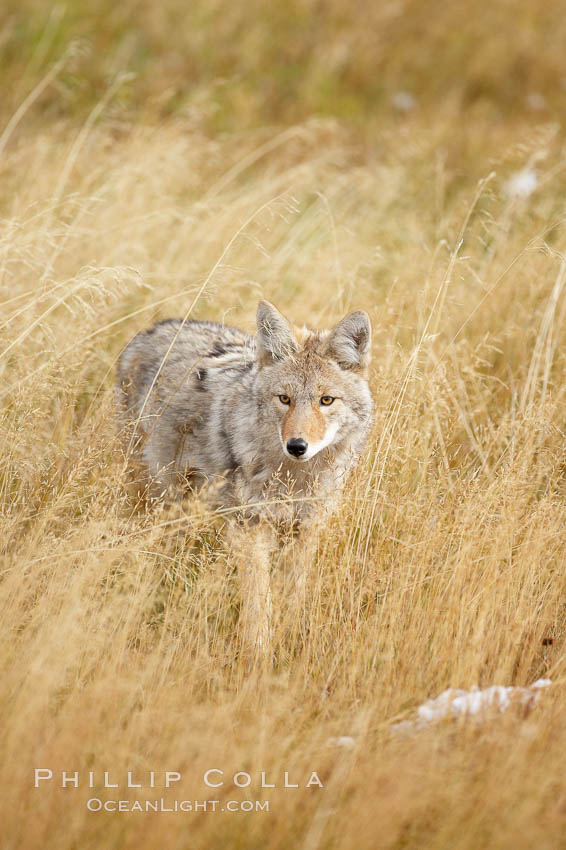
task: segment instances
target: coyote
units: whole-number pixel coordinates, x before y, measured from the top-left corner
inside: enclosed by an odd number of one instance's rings
[[[318,332],[291,325],[272,303],[260,301],[257,311],[257,333],[255,338],[226,325],[208,321],[168,319],[135,336],[120,355],[117,380],[119,405],[127,444],[141,471],[141,485],[152,498],[183,488],[197,490],[216,508],[224,508],[232,520],[229,526],[242,562],[240,568],[241,601],[240,626],[244,646],[255,655],[268,651],[271,631],[270,554],[283,537],[296,542],[292,579],[294,606],[300,617],[315,525],[334,508],[341,488],[364,445],[371,422],[373,404],[367,380],[371,342],[371,323],[364,310],[352,311],[332,329]]]

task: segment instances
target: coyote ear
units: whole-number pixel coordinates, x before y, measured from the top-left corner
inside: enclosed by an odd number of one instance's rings
[[[371,358],[371,324],[368,314],[362,310],[357,310],[349,314],[338,323],[330,333],[327,344],[326,353],[338,363],[342,368],[357,371],[365,370],[368,366]]]
[[[258,358],[260,366],[267,365],[286,359],[298,351],[299,346],[295,338],[290,324],[274,305],[266,301],[262,301],[258,303],[257,316],[257,330]]]

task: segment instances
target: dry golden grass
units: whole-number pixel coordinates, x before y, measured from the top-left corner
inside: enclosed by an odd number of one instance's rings
[[[0,65],[4,87],[0,113],[7,118],[21,105],[22,100],[59,61],[55,83],[38,93],[36,119],[81,114],[106,95],[109,83],[124,71],[129,73],[111,99],[114,113],[134,118],[182,114],[200,126],[219,131],[263,126],[267,122],[299,122],[315,113],[343,117],[362,129],[391,115],[393,94],[400,89],[415,93],[421,107],[434,112],[464,108],[470,120],[480,116],[510,121],[534,103],[544,118],[563,115],[566,98],[563,59],[566,24],[563,0],[493,0],[479,9],[475,0],[455,0],[435,9],[419,0],[280,0],[276,3],[226,0],[120,0],[68,0],[67,4],[40,0],[4,0],[0,9]]]
[[[182,115],[160,125],[124,125],[103,117],[105,104],[90,120],[45,124],[6,140],[0,164],[1,583],[1,742],[2,833],[6,848],[121,848],[341,848],[558,848],[566,826],[564,685],[565,557],[564,509],[566,162],[561,131],[553,124],[476,122],[464,128],[456,112],[417,111],[401,119],[389,116],[370,139],[331,119],[222,136],[206,135]],[[129,337],[158,317],[183,314],[220,319],[251,329],[258,296],[265,295],[291,317],[324,327],[353,306],[368,309],[376,329],[372,373],[377,415],[370,445],[337,519],[319,539],[305,634],[287,633],[281,609],[274,669],[246,673],[236,651],[237,583],[214,518],[195,503],[143,512],[129,503],[113,411],[114,365]],[[554,681],[528,716],[514,709],[484,723],[444,722],[410,739],[393,735],[390,728],[447,687],[529,684],[542,675]],[[270,800],[270,813],[90,813],[85,801],[92,796],[111,799]],[[99,789],[104,770],[123,783],[127,772],[179,770],[184,778],[176,789]],[[97,789],[32,786],[36,767],[96,774]],[[536,191],[524,199],[506,192],[508,178],[528,164],[539,175]],[[226,787],[207,790],[201,775],[212,766],[226,770]],[[326,787],[283,789],[284,772],[303,785],[316,770]],[[236,789],[228,780],[241,769],[255,777],[250,789]],[[354,748],[332,747],[329,737],[353,736]],[[278,788],[259,788],[261,770]]]

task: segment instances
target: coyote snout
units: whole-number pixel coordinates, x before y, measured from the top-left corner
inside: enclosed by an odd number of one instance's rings
[[[304,406],[304,410],[293,408],[291,400],[287,405],[291,408],[284,419],[280,432],[281,441],[284,453],[292,459],[303,462],[308,461],[324,448],[331,446],[333,442],[339,435],[340,424],[338,418],[333,419],[329,412],[325,414],[316,407],[328,406],[336,400],[329,396],[323,396],[318,400]]]
[[[289,456],[294,457],[298,459],[302,458],[306,453],[308,449],[308,443],[304,439],[298,438],[293,438],[288,441],[286,445],[286,452]]]
[[[126,420],[129,448],[134,448],[147,475],[146,482],[151,495],[158,496],[180,484],[199,488],[206,481],[205,494],[217,507],[237,509],[231,513],[244,535],[242,550],[248,553],[242,575],[242,621],[247,643],[267,650],[270,632],[269,551],[277,528],[293,531],[332,509],[341,486],[365,442],[371,420],[372,401],[366,377],[370,358],[371,328],[368,315],[360,309],[349,314],[330,330],[318,332],[292,326],[272,304],[259,302],[256,337],[215,322],[167,320],[136,336],[120,356],[118,382],[120,405]],[[310,557],[304,553],[297,561],[296,583],[299,597]]]

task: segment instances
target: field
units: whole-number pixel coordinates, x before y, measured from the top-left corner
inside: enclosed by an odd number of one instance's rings
[[[494,0],[485,11],[463,0],[435,15],[422,4],[295,0],[270,5],[212,0],[51,5],[38,0],[7,0],[0,15],[0,65],[5,91],[0,108],[0,729],[1,847],[6,850],[233,850],[402,850],[520,850],[564,847],[566,832],[565,712],[566,542],[566,162],[563,4]],[[194,500],[145,508],[132,503],[113,407],[116,357],[133,334],[161,317],[216,318],[252,331],[256,304],[264,296],[297,321],[324,328],[358,306],[368,310],[375,330],[371,382],[377,409],[371,440],[337,517],[318,539],[305,632],[290,632],[276,592],[275,661],[250,672],[237,652],[238,588],[232,557],[222,543],[222,521]],[[412,734],[397,734],[394,724],[414,719],[419,705],[450,687],[528,686],[540,677],[553,680],[534,705],[441,721]],[[89,800],[219,800],[217,812],[88,811]],[[228,812],[228,801],[269,801],[269,810]],[[206,787],[202,775],[211,768],[224,770],[224,786]],[[79,787],[61,787],[61,771],[79,772]],[[53,770],[53,779],[34,788],[34,768]],[[252,776],[249,787],[238,788],[231,778],[241,770]],[[183,775],[170,789],[163,788],[165,770]],[[305,787],[314,771],[325,787]],[[128,770],[141,789],[126,788]]]

